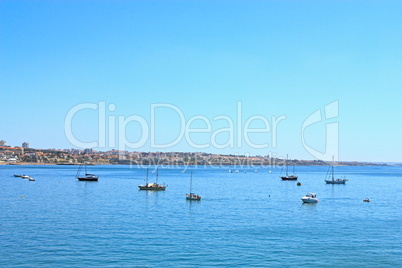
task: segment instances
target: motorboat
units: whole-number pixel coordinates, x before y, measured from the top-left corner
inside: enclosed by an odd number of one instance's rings
[[[308,193],[300,199],[303,201],[301,202],[306,203],[318,203],[318,199],[316,198],[316,194],[314,193]]]

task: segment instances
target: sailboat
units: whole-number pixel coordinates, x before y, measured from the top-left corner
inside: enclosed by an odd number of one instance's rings
[[[332,172],[332,179],[330,180],[325,179],[327,180],[325,180],[326,184],[345,184],[348,180],[346,179],[338,179],[340,178],[336,179],[334,177],[334,156],[333,156],[331,168]],[[327,173],[327,177],[328,175],[329,170]]]
[[[293,168],[293,174],[289,175],[288,172],[288,164],[287,166],[288,158],[288,154],[287,157],[285,164],[286,172],[286,176],[281,176],[281,179],[284,180],[297,180],[298,178],[299,177],[295,175],[294,172],[294,165]]]
[[[158,169],[156,169],[156,182],[154,183],[148,183],[148,178],[149,168],[147,168],[146,184],[144,185],[140,185],[138,186],[140,190],[149,190],[158,191],[162,191],[166,189],[166,186],[158,184]]]
[[[99,176],[95,176],[97,175],[87,173],[87,164],[85,163],[80,165],[77,172],[76,177],[79,181],[98,181]],[[80,175],[83,165],[85,169],[85,171],[84,176],[81,177]]]
[[[186,194],[186,199],[189,200],[201,200],[201,196],[197,195],[196,194],[192,192],[192,170],[191,168],[190,183],[190,193],[188,194]]]

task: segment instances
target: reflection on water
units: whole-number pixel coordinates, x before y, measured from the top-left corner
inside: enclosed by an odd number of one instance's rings
[[[301,202],[303,203],[301,204],[303,208],[310,210],[316,210],[317,208],[317,204],[318,206],[319,202],[317,203],[305,203]]]

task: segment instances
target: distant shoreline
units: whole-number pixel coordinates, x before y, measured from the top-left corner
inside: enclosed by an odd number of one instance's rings
[[[186,165],[201,166],[220,166],[229,167],[233,166],[246,167],[268,167],[272,165],[252,164],[228,164],[224,163],[208,164],[198,164],[190,163],[192,164],[184,163],[180,164],[174,163],[171,164],[167,163],[159,163],[158,166],[182,166]],[[24,166],[28,165],[41,166],[78,166],[82,164],[80,163],[74,164],[40,163],[22,162],[14,163],[0,162],[0,165],[9,166]],[[340,164],[336,166],[401,166],[401,164],[390,165],[390,164],[363,163],[358,163],[354,162],[353,164]],[[102,165],[123,165],[144,166],[147,164],[127,163],[108,163],[88,163],[87,165],[95,166]],[[294,165],[299,167],[308,166],[328,166],[326,165],[316,165]],[[283,165],[277,165],[278,167]],[[153,165],[155,164],[150,164]]]

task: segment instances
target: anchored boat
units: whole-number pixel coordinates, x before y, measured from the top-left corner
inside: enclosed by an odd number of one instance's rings
[[[316,198],[316,194],[314,193],[308,193],[300,199],[303,201],[301,202],[306,203],[318,203],[318,199]]]
[[[192,192],[192,170],[191,168],[190,183],[190,193],[188,194],[186,194],[186,199],[189,200],[193,200],[197,201],[201,200],[201,196],[197,195],[196,194]]]
[[[146,190],[161,191],[165,190],[167,186],[161,185],[158,184],[158,169],[156,169],[156,182],[154,183],[148,183],[148,178],[149,168],[147,168],[146,184],[144,185],[140,185],[138,186],[140,190]]]
[[[286,176],[281,176],[281,179],[284,180],[289,180],[287,181],[291,180],[294,181],[292,180],[297,180],[298,178],[299,177],[294,174],[294,165],[293,168],[293,174],[289,175],[288,172],[288,164],[287,166],[288,158],[288,154],[287,157],[285,164],[286,172]]]
[[[329,180],[325,179],[326,184],[344,184],[349,180],[345,179],[339,179],[341,178],[335,179],[334,174],[334,164],[335,164],[334,160],[334,156],[333,155],[333,159],[331,167],[330,167],[332,171],[332,178]],[[326,178],[327,177],[328,177],[329,170],[328,170]]]
[[[85,163],[81,165],[80,165],[77,172],[76,177],[79,181],[98,181],[99,176],[95,176],[97,175],[87,173],[87,164]],[[81,171],[83,166],[84,166],[85,170],[84,176],[80,176]]]

